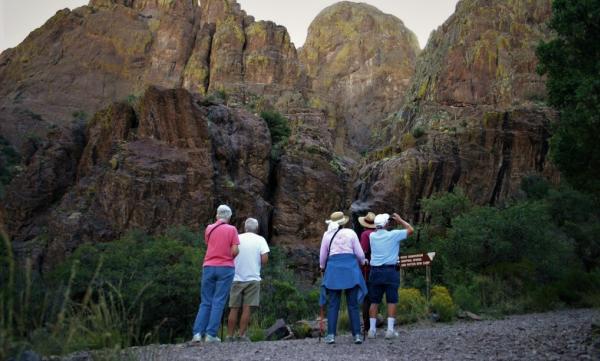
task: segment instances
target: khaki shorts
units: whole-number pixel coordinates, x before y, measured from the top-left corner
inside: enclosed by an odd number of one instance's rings
[[[260,298],[260,281],[251,281],[245,282],[233,281],[230,292],[229,307],[232,308],[238,308],[244,305],[255,306],[259,306]]]

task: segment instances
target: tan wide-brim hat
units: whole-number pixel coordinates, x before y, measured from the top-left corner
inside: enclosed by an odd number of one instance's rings
[[[375,229],[376,227],[374,221],[376,215],[372,212],[369,212],[366,216],[357,218],[359,222],[364,228],[368,228]]]
[[[349,217],[345,216],[343,212],[338,211],[331,214],[330,219],[325,222],[328,223],[336,223],[340,225],[344,225],[349,221]]]

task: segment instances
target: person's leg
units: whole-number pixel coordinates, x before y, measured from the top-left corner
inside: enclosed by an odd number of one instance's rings
[[[214,271],[214,267],[203,267],[202,280],[200,285],[201,293],[201,301],[197,315],[193,327],[193,335],[199,334],[201,335],[205,335],[208,322],[211,310],[214,291],[215,286]]]
[[[242,305],[242,301],[244,285],[244,282],[237,282],[233,281],[231,286],[229,296],[229,306],[230,310],[228,320],[228,324],[227,330],[228,336],[232,337],[238,324],[238,319],[239,311]]]
[[[335,335],[336,333],[337,324],[338,316],[340,305],[341,294],[341,290],[331,290],[327,289],[328,299],[328,312],[327,316],[328,322],[328,335]]]
[[[228,336],[233,337],[235,329],[237,325],[239,309],[238,307],[231,307],[230,305],[230,310],[228,318],[228,328],[227,332]],[[240,327],[240,334],[241,332],[241,325]]]
[[[398,272],[392,271],[390,272],[389,281],[391,283],[388,283],[385,292],[385,298],[388,304],[387,309],[387,322],[388,326],[386,334],[386,338],[389,337],[395,337],[396,335],[394,332],[394,325],[396,321],[396,305],[398,302],[398,289],[400,285],[400,281],[399,277]]]
[[[215,267],[216,279],[215,283],[213,300],[207,327],[206,328],[206,333],[212,337],[216,337],[221,321],[223,311],[229,292],[235,272],[234,267]]]
[[[242,309],[242,313],[240,321],[239,335],[241,336],[245,336],[247,331],[250,319],[251,313],[251,306],[249,305],[243,305]]]
[[[358,285],[353,288],[345,291],[349,318],[352,332],[353,336],[360,335],[360,319],[358,297],[359,289]]]
[[[369,325],[369,321],[370,307],[371,303],[368,294],[364,299],[362,306],[362,316],[364,333],[368,329]],[[370,289],[370,286],[368,282],[367,285],[367,289]]]

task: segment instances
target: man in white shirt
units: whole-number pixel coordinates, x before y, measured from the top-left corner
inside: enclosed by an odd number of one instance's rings
[[[268,254],[270,250],[266,241],[262,236],[258,235],[258,221],[253,218],[248,218],[245,223],[245,233],[239,235],[239,253],[235,259],[235,274],[231,288],[229,305],[230,309],[228,320],[228,332],[227,341],[234,341],[233,335],[238,322],[239,309],[242,308],[242,312],[239,324],[238,340],[243,341],[250,341],[246,334],[250,318],[251,308],[259,306],[260,300],[260,283],[261,279],[260,275],[261,265],[267,264],[268,258]]]

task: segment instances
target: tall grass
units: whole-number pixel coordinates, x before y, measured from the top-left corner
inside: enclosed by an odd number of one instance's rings
[[[43,355],[62,355],[81,350],[91,350],[106,349],[118,351],[127,347],[155,342],[160,324],[156,326],[153,332],[142,333],[141,325],[144,309],[141,297],[148,285],[142,288],[133,304],[127,306],[119,285],[97,283],[97,279],[104,262],[99,262],[81,301],[75,303],[71,298],[72,285],[77,274],[79,263],[73,262],[68,280],[63,287],[54,289],[45,286],[42,281],[33,277],[31,261],[27,260],[24,265],[17,265],[10,242],[5,233],[0,230],[1,243],[3,250],[0,254],[0,265],[2,286],[0,290],[0,360],[16,356],[29,349]]]

